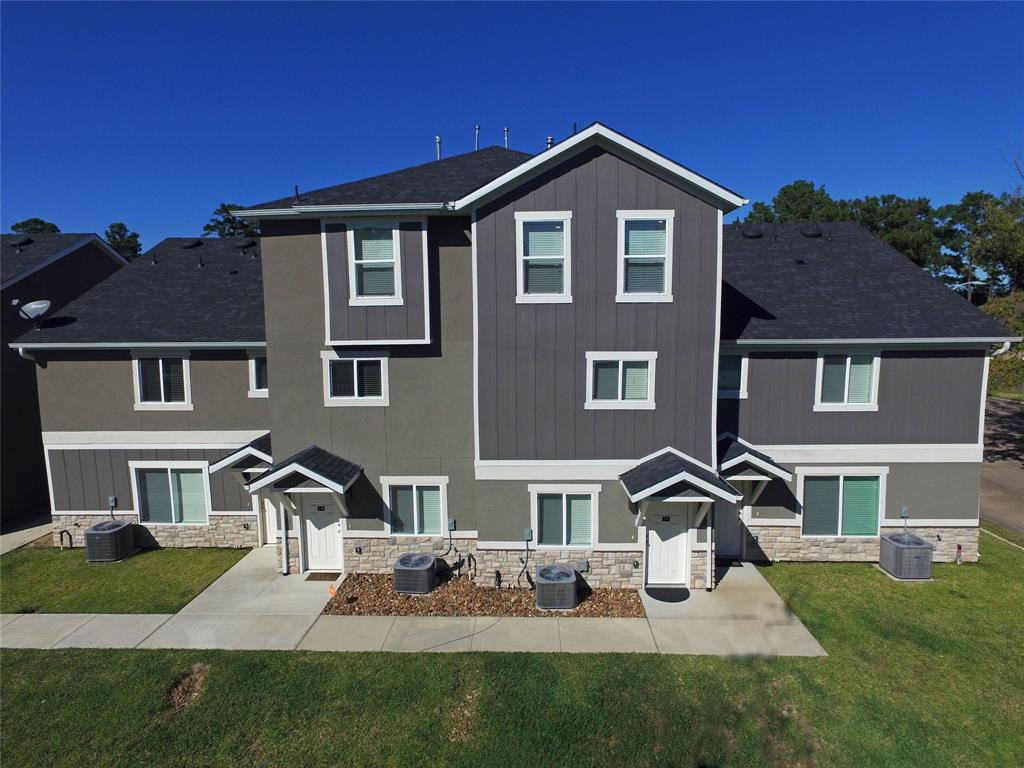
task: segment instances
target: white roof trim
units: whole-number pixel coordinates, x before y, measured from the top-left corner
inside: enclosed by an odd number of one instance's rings
[[[343,486],[336,483],[304,467],[296,462],[292,462],[272,473],[245,485],[246,490],[251,493],[257,491],[281,478],[293,473],[298,473],[338,493],[344,494],[356,480],[361,472]]]
[[[364,214],[368,215],[379,214],[420,212],[425,213],[436,213],[445,209],[445,202],[428,202],[424,203],[351,204],[339,205],[298,205],[287,208],[271,209],[243,209],[232,211],[232,216],[239,218],[270,218],[294,216],[334,214],[355,215]]]
[[[633,495],[632,495],[620,477],[620,483],[631,502],[638,502],[666,488],[681,482],[686,482],[718,498],[734,503],[742,501],[742,495],[730,494],[684,471]],[[717,471],[705,463],[691,457],[679,450],[670,446],[637,460],[634,467],[667,452],[673,453],[677,456],[693,463],[717,475]]]
[[[179,349],[232,349],[261,348],[266,347],[266,341],[206,342],[192,342],[188,341],[170,342],[139,342],[49,342],[43,343],[21,342],[12,342],[8,346],[15,349],[162,349],[166,348]]]
[[[744,453],[722,464],[721,469],[723,471],[739,464],[749,464],[760,469],[766,473],[784,481],[788,482],[792,480],[792,474],[787,471],[768,463],[749,453]]]
[[[724,204],[724,209],[728,212],[748,203],[749,201],[704,177],[600,123],[594,124],[544,151],[471,193],[455,201],[451,206],[456,210],[466,209],[515,181],[583,145],[603,140],[644,160],[710,195]]]
[[[272,457],[263,452],[258,450],[247,444],[216,462],[209,466],[209,471],[211,474],[232,465],[238,461],[249,456],[253,456],[272,465],[273,464]],[[267,470],[264,468],[261,472]]]
[[[76,242],[72,245],[52,255],[16,274],[0,284],[0,290],[4,290],[25,278],[47,267],[68,255],[90,244],[94,243],[111,258],[124,267],[129,262],[116,251],[98,235],[91,234]]]
[[[1001,336],[999,337],[944,337],[922,338],[833,338],[811,339],[783,339],[771,340],[752,339],[722,340],[722,346],[849,346],[853,345],[898,346],[910,344],[985,344],[1022,341],[1021,337]]]

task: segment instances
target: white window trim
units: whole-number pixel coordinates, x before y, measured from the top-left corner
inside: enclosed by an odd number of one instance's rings
[[[209,478],[209,461],[194,461],[130,460],[128,464],[129,468],[133,502],[139,524],[148,527],[156,526],[163,527],[192,527],[209,525],[209,519],[212,513],[212,503]],[[176,522],[166,523],[143,521],[141,517],[142,506],[138,486],[138,469],[178,469],[201,469],[203,474],[203,482],[205,497],[206,522],[194,523]],[[238,514],[252,514],[248,512]]]
[[[585,410],[654,410],[656,406],[655,401],[655,388],[657,352],[586,352],[586,398],[584,406]],[[647,361],[649,365],[648,384],[648,396],[646,400],[593,400],[593,371],[595,362],[620,362],[619,385],[621,390],[621,362]]]
[[[324,400],[325,407],[383,407],[389,405],[389,357],[380,355],[363,355],[351,354],[341,355],[333,351],[321,351]],[[352,360],[354,364],[360,361],[381,361],[381,397],[332,397],[330,386],[330,363],[337,360]]]
[[[878,411],[878,390],[881,354],[879,350],[840,350],[838,351],[819,351],[817,355],[816,367],[815,398],[813,410],[817,412],[838,412],[842,411],[865,412],[873,412]],[[826,403],[822,401],[823,369],[825,356],[838,356],[845,355],[847,360],[846,365],[846,379],[844,389],[844,398],[849,398],[849,382],[851,367],[851,356],[856,355],[869,355],[873,356],[872,369],[872,401],[868,403]]]
[[[748,371],[749,355],[746,353],[737,354],[733,353],[724,353],[719,357],[739,357],[741,361],[740,374],[740,387],[738,390],[734,389],[724,389],[718,388],[718,399],[748,399]]]
[[[880,534],[882,523],[885,519],[888,466],[817,466],[813,467],[795,467],[796,479],[796,497],[800,511],[799,519],[800,537],[808,539],[830,539],[845,538],[864,539],[877,538]],[[804,481],[806,477],[819,477],[822,476],[837,476],[840,480],[839,506],[837,524],[837,533],[833,535],[806,535],[803,531],[803,520]],[[865,477],[879,477],[879,494],[876,533],[868,535],[842,535],[842,513],[844,482],[846,476]],[[755,524],[765,524],[755,519]]]
[[[538,211],[536,212],[515,212],[516,248],[516,303],[572,303],[572,275],[571,262],[572,250],[571,225],[572,211]],[[523,223],[532,221],[562,221],[564,226],[563,291],[558,294],[525,294],[524,275],[525,248],[523,233]]]
[[[617,218],[616,303],[668,303],[673,301],[672,288],[672,275],[674,243],[674,210],[619,210],[615,212]],[[664,291],[657,293],[626,293],[625,288],[625,226],[627,222],[639,220],[666,220],[666,246],[664,280]]]
[[[349,306],[397,306],[404,305],[402,281],[401,258],[401,235],[400,222],[392,221],[350,221],[346,222],[347,262],[348,268]],[[356,229],[391,229],[393,238],[394,296],[357,296],[356,291],[356,266],[355,233]]]
[[[267,358],[265,351],[260,353],[254,352],[250,352],[248,362],[249,382],[247,394],[249,398],[267,398],[269,395],[269,381],[267,388],[259,389],[256,388],[256,358],[261,357],[265,359]]]
[[[387,510],[387,517],[385,525],[388,536],[403,537],[409,536],[437,538],[445,538],[448,534],[448,513],[447,492],[448,476],[381,476],[382,493]],[[412,486],[414,501],[414,526],[416,517],[415,513],[416,497],[415,491],[417,486],[438,486],[440,490],[441,514],[441,532],[437,534],[395,532],[392,527],[391,510],[391,488],[395,486]]]
[[[534,548],[547,551],[554,550],[593,550],[598,546],[599,538],[598,524],[599,520],[599,497],[601,489],[601,484],[529,484],[528,489],[530,497],[530,513],[531,527],[534,533]],[[590,546],[549,545],[541,545],[539,539],[538,496],[543,494],[563,495],[563,542],[567,541],[568,529],[566,517],[568,513],[564,495],[591,495],[591,542]]]
[[[133,385],[135,401],[133,410],[140,411],[193,411],[190,368],[190,362],[187,352],[175,353],[161,351],[160,354],[133,353],[132,362]],[[178,359],[182,359],[185,401],[181,402],[168,402],[142,401],[140,373],[139,368],[141,359],[159,359],[161,374],[161,394],[163,394],[162,360],[167,359]]]

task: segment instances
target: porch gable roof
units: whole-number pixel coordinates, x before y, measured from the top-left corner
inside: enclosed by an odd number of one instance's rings
[[[723,472],[746,464],[754,467],[768,476],[788,482],[792,480],[792,473],[784,467],[774,461],[770,456],[729,432],[719,436],[718,441],[719,471]]]
[[[643,459],[618,478],[631,502],[638,502],[672,486],[684,484],[717,498],[734,503],[742,500],[742,494],[722,478],[713,469],[673,448],[668,447]]]
[[[250,493],[257,491],[290,475],[297,474],[317,483],[325,488],[342,494],[346,492],[362,473],[362,467],[314,445],[310,445],[293,455],[273,465],[245,486]]]

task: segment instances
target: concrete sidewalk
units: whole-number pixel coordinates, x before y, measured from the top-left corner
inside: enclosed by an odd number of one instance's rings
[[[50,516],[46,515],[18,525],[15,530],[11,530],[0,535],[0,555],[5,554],[44,536],[52,533],[52,522]]]

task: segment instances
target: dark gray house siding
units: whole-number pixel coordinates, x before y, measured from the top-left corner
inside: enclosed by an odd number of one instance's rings
[[[387,407],[324,407],[321,352],[325,350],[323,290],[319,221],[264,222],[261,245],[264,274],[268,352],[270,364],[270,422],[275,459],[284,458],[312,443],[360,465],[378,494],[380,476],[448,476],[449,517],[457,518],[458,530],[476,530],[476,486],[473,464],[473,360],[470,220],[466,217],[436,217],[428,221],[428,268],[432,337],[430,345],[335,346],[336,351],[388,356],[390,403]],[[379,515],[379,504],[348,510],[351,517]],[[377,521],[350,522],[350,528],[381,528]]]
[[[188,430],[248,430],[267,429],[269,422],[268,398],[248,398],[249,380],[248,356],[244,351],[214,353],[196,350],[190,356],[192,411],[136,411],[131,357],[126,352],[50,353],[38,356],[46,362],[37,372],[43,431]]]
[[[358,341],[400,341],[429,340],[429,330],[425,325],[425,284],[422,227],[421,222],[400,222],[400,264],[403,304],[395,306],[350,306],[347,229],[345,222],[325,222],[324,227],[329,288],[330,316],[330,339],[335,342]]]
[[[843,444],[925,444],[978,443],[982,382],[985,363],[984,350],[882,351],[878,383],[878,411],[861,412],[814,412],[817,352],[751,352],[748,365],[747,400],[719,400],[719,432],[733,432],[756,445]],[[735,351],[723,347],[723,354]]]
[[[229,450],[190,449],[140,450],[115,449],[111,450],[49,450],[54,498],[54,513],[107,510],[108,497],[115,494],[118,498],[118,512],[134,509],[129,461],[206,461],[212,463],[229,454]],[[222,471],[210,475],[211,508],[215,512],[239,512],[251,514],[252,508],[251,496],[245,492],[238,480],[230,472]]]
[[[564,460],[637,458],[669,445],[707,462],[711,457],[713,379],[715,360],[718,224],[718,210],[619,157],[598,148],[580,154],[478,211],[476,228],[479,311],[479,411],[481,460]],[[616,303],[617,210],[672,209],[675,213],[671,303]],[[572,211],[571,304],[516,304],[516,211]],[[655,411],[585,411],[586,351],[657,351]]]

